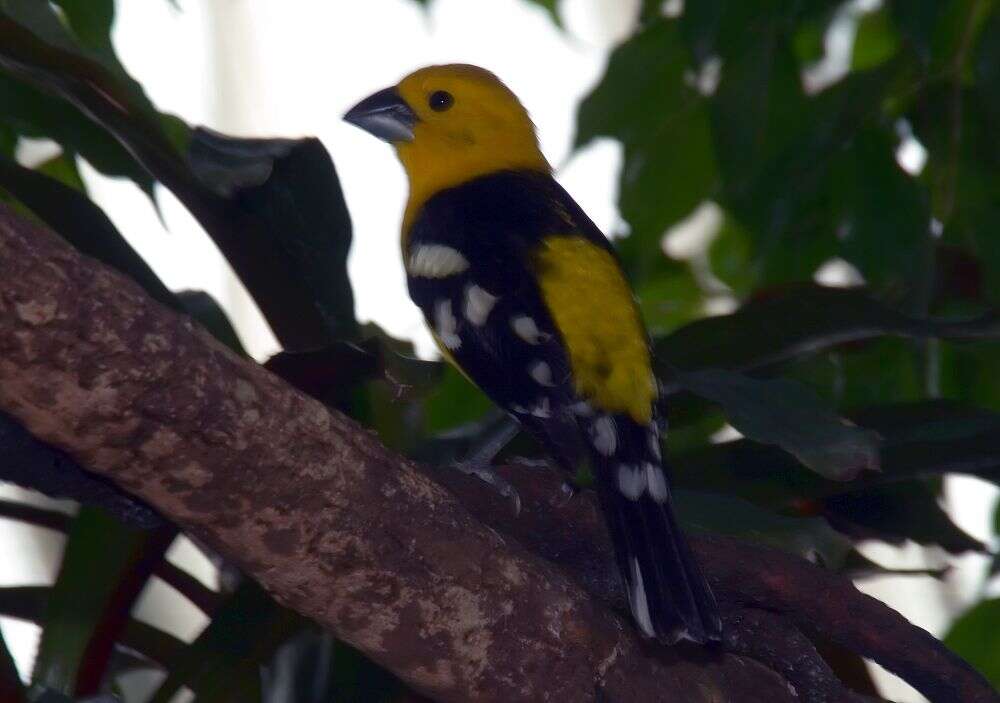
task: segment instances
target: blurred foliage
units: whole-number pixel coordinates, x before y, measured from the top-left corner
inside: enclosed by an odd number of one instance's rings
[[[980,602],[964,614],[955,622],[945,638],[945,643],[985,675],[991,683],[1000,688],[1000,598],[994,598]]]
[[[857,576],[888,571],[855,550],[859,541],[916,542],[956,553],[988,549],[957,527],[940,504],[942,477],[961,473],[1000,483],[1000,139],[1000,4],[994,0],[886,1],[867,13],[851,3],[816,0],[698,0],[669,18],[658,0],[645,0],[633,33],[611,52],[604,75],[578,108],[577,147],[608,136],[623,145],[618,204],[629,235],[615,241],[649,324],[663,386],[680,519],[691,529],[729,534],[803,554],[831,569]],[[185,204],[230,261],[285,348],[266,367],[294,385],[373,428],[390,447],[439,465],[459,456],[499,422],[486,399],[459,374],[438,362],[415,360],[411,346],[355,319],[346,263],[352,228],[332,160],[316,139],[234,139],[159,113],[119,61],[111,40],[114,0],[0,0],[0,199],[53,228],[80,250],[128,274],[156,300],[191,315],[236,353],[245,354],[223,310],[203,292],[170,292],[88,196],[76,164],[81,157],[102,173],[129,179],[152,197],[158,182]],[[0,639],[0,699],[9,700],[115,693],[119,674],[142,669],[166,673],[153,700],[166,700],[183,685],[204,701],[415,700],[391,675],[287,610],[238,574],[213,592],[163,560],[174,529],[136,530],[92,507],[73,518],[0,504],[2,513],[70,534],[59,578],[52,587],[0,588],[0,613],[42,624],[42,643],[29,690],[15,679],[11,657]],[[206,630],[190,645],[130,617],[135,599],[156,574],[212,618]],[[961,617],[946,642],[997,682],[997,601],[988,599]],[[51,138],[62,152],[31,169],[13,158],[20,138]],[[699,228],[702,245],[678,260],[664,253],[679,224]],[[813,280],[832,261],[864,285],[831,289]],[[828,35],[845,29],[855,38],[839,69],[826,54]],[[539,449],[520,437],[507,452],[534,455]],[[533,0],[558,23],[558,2]],[[720,440],[727,421],[745,437]]]

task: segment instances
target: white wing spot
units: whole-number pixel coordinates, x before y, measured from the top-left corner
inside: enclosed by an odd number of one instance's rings
[[[408,272],[414,277],[442,278],[461,273],[469,268],[469,262],[462,253],[452,247],[436,244],[423,244],[414,248],[410,255],[407,267]]]
[[[528,316],[519,316],[511,319],[511,325],[516,335],[529,344],[536,345],[543,341],[549,339],[550,335],[539,330],[534,319]]]
[[[651,638],[656,636],[651,620],[647,597],[641,572],[636,557],[632,557],[630,564],[631,576],[631,582],[629,588],[629,601],[634,618],[643,634]]]
[[[435,327],[438,337],[447,349],[454,351],[461,347],[461,340],[457,333],[457,321],[452,312],[451,301],[447,299],[440,299],[435,304]]]
[[[649,450],[654,459],[659,461],[661,458],[661,447],[658,433],[655,429],[651,429],[648,434]]]
[[[466,288],[464,313],[466,318],[475,326],[482,326],[486,321],[498,298],[479,286],[472,284]]]
[[[531,415],[541,418],[549,418],[551,415],[551,408],[549,399],[546,397],[541,397],[535,407],[531,409]]]
[[[552,378],[552,373],[550,365],[544,361],[539,360],[529,364],[529,374],[539,385],[550,387],[554,385]]]
[[[582,417],[588,417],[594,415],[594,408],[589,402],[582,400],[570,405],[569,409],[575,414]]]
[[[642,466],[637,465],[619,464],[617,474],[619,491],[628,498],[632,500],[638,500],[646,489],[647,485],[647,474]]]
[[[651,497],[657,502],[662,503],[666,501],[668,496],[668,488],[665,476],[662,468],[652,463],[645,464],[647,485]]]
[[[614,422],[612,418],[608,416],[602,416],[595,420],[591,426],[591,438],[595,449],[604,456],[611,456],[616,451],[617,445],[617,434]]]

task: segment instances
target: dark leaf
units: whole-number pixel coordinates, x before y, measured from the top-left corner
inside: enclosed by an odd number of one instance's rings
[[[1000,597],[982,601],[958,618],[944,638],[945,644],[977,669],[995,686],[1000,687]]]
[[[317,139],[285,140],[240,139],[222,135],[200,128],[195,131],[190,148],[192,168],[200,180],[216,194],[228,198],[262,225],[262,234],[281,258],[268,261],[267,266],[284,268],[305,286],[311,299],[310,306],[319,313],[327,329],[327,341],[353,338],[357,332],[352,291],[347,274],[346,262],[351,240],[351,224],[334,166],[325,148]]]
[[[1000,337],[1000,322],[992,317],[969,321],[918,320],[902,314],[878,302],[863,288],[830,288],[809,284],[787,288],[750,302],[733,314],[702,319],[656,341],[655,353],[671,365],[684,370],[717,367],[747,371],[771,365],[802,355],[809,355],[846,343],[887,335],[964,339]]]
[[[993,520],[993,532],[994,536],[1000,536],[1000,502],[998,502],[994,509]],[[992,560],[989,570],[989,577],[993,577],[1000,573],[1000,554],[995,554]]]
[[[904,291],[913,295],[921,289],[919,282],[931,265],[932,249],[930,243],[930,203],[916,180],[902,170],[894,158],[895,140],[886,129],[866,129],[858,132],[848,149],[843,150],[831,161],[829,193],[831,200],[830,224],[837,228],[838,254],[858,268],[866,280],[876,289]]]
[[[325,703],[329,701],[389,703],[405,690],[401,683],[393,676],[329,634],[309,628],[303,630],[279,649],[265,671],[264,703],[283,703],[290,700],[299,703]]]
[[[939,74],[951,68],[956,55],[967,50],[968,44],[973,43],[992,4],[969,0],[943,0],[931,3],[913,2],[909,0],[892,0],[888,6],[901,34],[921,59],[929,74]]]
[[[54,0],[61,10],[70,29],[81,46],[95,53],[107,62],[118,64],[111,37],[115,16],[115,0]]]
[[[852,579],[862,579],[880,576],[910,576],[929,577],[942,581],[952,570],[947,566],[939,568],[916,568],[910,569],[888,568],[869,559],[855,550],[845,560],[839,572]]]
[[[211,333],[213,337],[239,355],[246,357],[247,353],[225,312],[214,298],[202,291],[180,291],[176,297],[178,302],[185,312],[192,317]]]
[[[182,650],[186,648],[186,643],[169,634],[131,618],[124,627],[119,644],[128,651],[135,652],[152,662],[157,663],[175,661]],[[53,587],[45,586],[0,587],[0,614],[17,619],[42,624]],[[121,656],[121,650],[117,650],[114,656]]]
[[[69,535],[58,577],[48,598],[41,641],[32,676],[32,682],[69,695],[90,694],[98,689],[113,647],[128,619],[131,606],[172,540],[174,532],[169,528],[148,532],[127,528],[97,509],[82,507]]]
[[[35,86],[53,92],[80,109],[128,149],[138,163],[178,196],[211,236],[250,291],[281,342],[288,348],[305,349],[321,346],[350,331],[353,324],[346,313],[354,309],[342,271],[349,241],[346,211],[328,155],[315,140],[302,140],[275,168],[275,175],[264,183],[241,191],[232,201],[219,196],[196,179],[176,146],[179,130],[176,122],[150,110],[148,103],[127,79],[96,61],[49,45],[1,13],[0,28],[6,39],[0,46],[0,66]],[[63,121],[56,116],[42,136],[50,136],[63,127]],[[71,149],[90,159],[86,147],[93,134]],[[97,125],[88,125],[97,138],[105,136]],[[55,114],[67,106],[54,100]]]
[[[973,59],[975,81],[993,120],[1000,116],[1000,43],[997,39],[1000,35],[1000,7],[995,7],[985,23]]]
[[[936,545],[955,555],[968,551],[986,552],[985,545],[968,535],[955,524],[940,505],[934,492],[924,482],[911,481],[870,488],[861,491],[833,496],[824,501],[827,519],[839,530],[857,540],[877,539],[894,544],[901,544],[908,539],[924,545]]]
[[[0,156],[13,159],[18,140],[18,136],[16,132],[0,120]]]
[[[36,439],[20,423],[0,412],[0,453],[4,460],[0,465],[0,479],[39,491],[55,498],[69,498],[105,510],[123,522],[141,529],[154,529],[164,524],[164,518],[147,504],[127,494],[106,478],[87,471],[62,451]]]
[[[11,160],[0,157],[0,187],[8,192],[32,211],[50,227],[82,252],[103,262],[129,276],[143,287],[151,297],[176,310],[180,308],[174,296],[122,236],[101,209],[78,190],[48,176],[23,167]]]
[[[777,445],[797,457],[802,464],[828,478],[843,480],[851,479],[864,469],[875,470],[879,469],[879,442],[877,433],[856,427],[835,414],[812,392],[804,386],[785,379],[758,380],[723,370],[678,373],[673,379],[678,385],[720,406],[733,426],[747,437],[761,443]]]
[[[22,683],[13,658],[0,632],[0,700],[12,703],[22,703],[26,701],[24,687]]]
[[[850,542],[831,528],[822,518],[815,517],[807,518],[782,516],[735,497],[681,490],[674,492],[677,514],[685,528],[690,530],[735,536],[754,542],[771,546],[820,562],[831,568],[838,568],[852,549]]]
[[[706,446],[674,455],[672,465],[676,467],[674,480],[680,487],[737,495],[772,509],[815,515],[822,512],[822,500],[845,492],[857,492],[893,483],[938,477],[951,473],[973,475],[996,482],[1000,481],[1000,415],[949,401],[925,401],[917,403],[895,404],[869,408],[849,414],[850,419],[867,430],[877,432],[881,438],[881,472],[867,472],[848,483],[825,479],[806,469],[791,456],[775,447],[763,445],[745,439]],[[672,432],[668,437],[668,448],[674,445]]]
[[[191,689],[200,701],[219,701],[240,700],[248,703],[261,700],[261,666],[303,621],[300,617],[280,607],[253,581],[246,579],[219,609],[208,626],[176,659],[165,663],[169,671],[168,676],[150,699],[150,703],[168,703],[181,686]]]

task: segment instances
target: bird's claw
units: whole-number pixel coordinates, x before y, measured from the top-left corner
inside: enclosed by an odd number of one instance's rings
[[[521,508],[521,500],[517,491],[511,483],[504,478],[489,465],[476,462],[462,461],[452,462],[451,467],[456,469],[467,475],[475,476],[493,488],[502,496],[509,499],[512,503],[515,516],[519,515]]]
[[[569,481],[565,481],[561,484],[559,492],[550,499],[550,504],[554,507],[559,508],[566,507],[579,491],[579,487]]]

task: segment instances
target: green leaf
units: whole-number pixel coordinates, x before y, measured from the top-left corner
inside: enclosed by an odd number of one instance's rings
[[[986,20],[977,46],[973,56],[973,63],[974,79],[980,93],[990,112],[991,117],[995,121],[1000,115],[1000,43],[997,39],[1000,35],[1000,6],[996,6],[991,14]]]
[[[429,435],[452,429],[481,417],[494,407],[487,397],[466,378],[449,364],[445,369],[442,381],[425,402],[425,430]]]
[[[54,0],[60,8],[67,23],[80,45],[96,53],[107,61],[118,62],[112,42],[111,35],[115,17],[115,0]]]
[[[890,59],[899,49],[901,45],[901,38],[894,24],[889,10],[884,8],[864,14],[858,24],[853,50],[851,65],[852,70],[866,70],[876,66]]]
[[[668,227],[688,214],[710,194],[717,177],[708,114],[704,101],[683,79],[690,60],[676,21],[659,20],[650,24],[613,52],[601,81],[579,107],[576,146],[582,146],[598,136],[609,136],[620,140],[626,150],[619,183],[621,213],[631,227],[630,251],[643,252],[634,256],[623,255],[627,267],[631,258],[647,256]]]
[[[661,19],[647,26],[612,52],[604,74],[596,87],[583,100],[578,109],[575,145],[580,148],[599,136],[615,137],[625,144],[633,144],[643,141],[658,128],[669,114],[698,99],[698,95],[684,83],[684,72],[689,66],[689,54],[678,32],[677,23]]]
[[[660,336],[703,315],[703,298],[701,290],[690,265],[667,258],[658,247],[650,254],[638,239],[630,237],[622,241],[618,249],[620,257],[629,276],[635,282],[634,291],[639,303],[642,317],[651,336]]]
[[[174,661],[166,662],[169,672],[167,678],[150,699],[150,703],[168,703],[182,685],[194,692],[199,701],[261,701],[260,667],[303,621],[301,617],[279,606],[253,580],[245,579],[230,598],[220,607],[207,627]]]
[[[65,150],[79,154],[98,170],[108,176],[129,178],[146,192],[151,194],[153,179],[115,139],[69,104],[39,91],[6,75],[0,74],[0,103],[4,107],[0,114],[0,125],[22,136],[36,138],[51,138],[61,145]]]
[[[12,656],[0,632],[0,700],[7,701],[11,703],[22,703],[26,701],[24,687]]]
[[[830,568],[838,568],[852,550],[850,542],[831,528],[822,518],[787,517],[770,512],[740,498],[683,490],[675,492],[675,509],[682,524],[688,530],[728,535],[778,548],[822,563]]]
[[[72,96],[71,100],[86,114],[92,107],[81,93],[98,82],[117,81],[113,89],[105,88],[104,99],[114,103],[119,119],[124,112],[151,118],[157,114],[140,85],[128,75],[115,53],[110,34],[114,13],[112,0],[62,0],[59,4],[26,0],[2,0],[0,18],[7,41],[5,68],[10,73],[36,85],[40,84],[47,92]],[[7,116],[26,135],[51,137],[70,150],[81,153],[98,169],[111,175],[127,175],[151,196],[152,180],[134,159],[105,135],[100,139],[83,139],[83,133],[94,136],[83,114],[65,105],[54,105],[51,98],[37,94],[34,90],[2,77],[0,88],[6,87],[15,99]],[[43,71],[32,70],[32,64]],[[73,84],[78,79],[84,86]]]
[[[0,155],[13,160],[18,141],[18,135],[14,130],[2,123],[0,119]]]
[[[918,182],[903,171],[894,158],[895,141],[885,129],[860,130],[848,149],[844,149],[831,163],[829,192],[831,200],[831,224],[837,228],[839,254],[858,268],[869,283],[877,288],[912,292],[920,288],[919,282],[931,266],[930,227],[931,217],[929,201]]]
[[[993,3],[976,0],[943,0],[926,3],[907,0],[892,0],[889,7],[900,33],[924,63],[929,74],[934,75],[951,69],[954,64],[955,57],[968,48],[968,44],[974,42]]]
[[[944,638],[944,643],[953,651],[978,670],[995,686],[1000,687],[1000,597],[980,602],[957,619]]]
[[[170,528],[148,531],[127,528],[98,509],[82,507],[70,531],[58,577],[48,599],[43,625],[43,632],[32,676],[32,683],[50,688],[68,695],[81,695],[95,692],[101,682],[113,645],[126,623],[132,604],[144,586],[156,564],[161,560],[175,533]]]
[[[954,339],[995,339],[1000,337],[1000,324],[992,317],[970,320],[920,320],[903,314],[878,301],[864,288],[830,288],[812,284],[802,284],[771,291],[748,303],[732,314],[707,318],[692,323],[655,342],[655,355],[671,366],[685,371],[713,367],[745,371],[759,369],[800,357],[812,355],[846,343],[886,336],[935,337]],[[669,366],[662,375],[669,376]]]
[[[78,169],[75,158],[71,154],[62,153],[47,160],[36,166],[34,170],[51,178],[81,193],[86,194],[86,188]]]
[[[675,381],[678,385],[721,406],[731,424],[744,435],[758,442],[777,445],[795,456],[807,467],[828,478],[848,481],[864,469],[875,470],[879,469],[879,441],[876,433],[853,426],[837,415],[806,387],[786,379],[759,380],[722,370],[707,370],[676,374]]]
[[[622,215],[631,227],[630,237],[638,244],[651,248],[657,244],[667,228],[689,215],[699,203],[711,196],[717,177],[708,112],[697,100],[682,109],[665,116],[659,128],[643,140],[625,146],[625,160],[619,182],[619,205]]]
[[[827,22],[804,22],[795,32],[792,39],[792,46],[796,60],[801,65],[807,65],[821,60],[825,54],[825,35],[828,28]]]
[[[789,43],[775,26],[766,25],[749,45],[739,53],[728,47],[719,87],[710,100],[713,133],[720,171],[724,178],[726,195],[744,211],[760,205],[753,203],[751,192],[779,160],[790,159],[793,149],[802,149],[801,141],[823,135],[808,121],[812,115],[801,85],[798,66]]]

